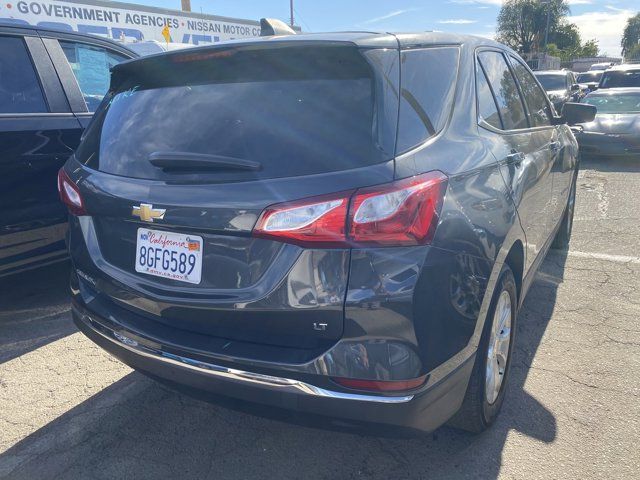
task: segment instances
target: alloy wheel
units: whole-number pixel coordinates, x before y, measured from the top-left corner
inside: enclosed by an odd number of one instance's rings
[[[511,297],[508,291],[503,290],[498,300],[492,322],[486,361],[485,384],[485,395],[488,403],[493,404],[498,398],[504,379],[508,359],[511,336],[512,312],[512,306]]]

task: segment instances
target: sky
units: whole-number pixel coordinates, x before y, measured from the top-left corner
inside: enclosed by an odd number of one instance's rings
[[[496,20],[502,0],[294,0],[294,11],[295,21],[304,31],[313,32],[354,30],[388,31],[413,31],[436,30],[483,35],[491,37],[495,35]],[[570,21],[579,27],[583,41],[594,39],[598,40],[601,52],[616,56],[620,54],[620,40],[627,18],[640,11],[640,0],[569,0],[571,11]],[[192,0],[192,10],[216,15],[252,19],[267,17],[278,18],[289,22],[289,0]],[[180,0],[128,0],[129,2],[180,10]]]

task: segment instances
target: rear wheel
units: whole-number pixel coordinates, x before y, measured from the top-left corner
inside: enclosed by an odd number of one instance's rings
[[[559,229],[553,241],[552,248],[560,250],[568,250],[572,231],[575,204],[576,188],[577,179],[574,179],[573,185],[572,185],[568,200],[563,219]]]
[[[478,433],[489,427],[496,419],[502,406],[511,362],[511,354],[513,349],[517,311],[517,294],[514,276],[509,266],[504,265],[501,271],[478,350],[473,370],[461,409],[449,422],[451,426],[473,432]]]

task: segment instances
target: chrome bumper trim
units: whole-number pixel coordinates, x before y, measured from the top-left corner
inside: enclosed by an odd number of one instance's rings
[[[133,339],[108,327],[85,314],[80,316],[83,323],[107,340],[138,355],[212,376],[246,384],[253,384],[262,388],[318,397],[386,404],[400,404],[409,402],[413,399],[414,395],[392,396],[382,396],[339,392],[318,387],[298,380],[255,373],[213,364],[170,353],[144,345]]]

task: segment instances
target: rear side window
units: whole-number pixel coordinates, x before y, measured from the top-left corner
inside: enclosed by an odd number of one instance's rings
[[[481,64],[484,70],[495,97],[503,123],[504,129],[508,130],[528,128],[528,124],[523,104],[516,83],[503,55],[500,53],[492,51],[485,51],[478,55]]]
[[[639,70],[619,71],[608,71],[603,74],[600,83],[600,87],[607,88],[640,87],[640,68]]]
[[[479,64],[476,70],[476,79],[477,97],[479,114],[480,118],[490,125],[498,129],[503,129],[502,122],[492,93],[483,70]]]
[[[389,89],[375,72],[378,67],[393,71],[387,60],[397,64],[398,53],[391,50],[363,52],[352,46],[326,46],[319,47],[281,46],[274,48],[242,47],[196,53],[183,53],[133,62],[114,72],[117,89],[109,94],[95,116],[77,153],[78,160],[107,173],[139,178],[221,182],[314,174],[367,166],[392,158],[397,114],[391,117],[384,111],[389,108],[397,112],[397,99],[387,108],[384,97]],[[205,155],[208,159],[258,163],[259,167],[251,171],[228,168],[210,169],[180,164],[180,153]],[[149,160],[167,155],[172,157],[171,164],[160,168]]]
[[[533,76],[525,66],[515,57],[511,57],[514,72],[520,84],[521,89],[527,105],[530,116],[531,126],[551,126],[549,106],[546,100],[546,96],[535,80]]]
[[[75,76],[89,111],[94,112],[100,103],[109,88],[110,80],[110,68],[120,62],[129,59],[124,56],[101,47],[81,43],[61,41],[60,44],[70,65]]]
[[[43,113],[48,111],[44,97],[33,65],[23,39],[18,37],[0,36],[0,114],[23,113]]]
[[[439,132],[444,126],[451,111],[458,69],[459,48],[455,47],[434,47],[421,49],[405,51],[401,53],[401,89],[400,112],[398,126],[398,133],[397,152],[402,153],[422,143]]]

